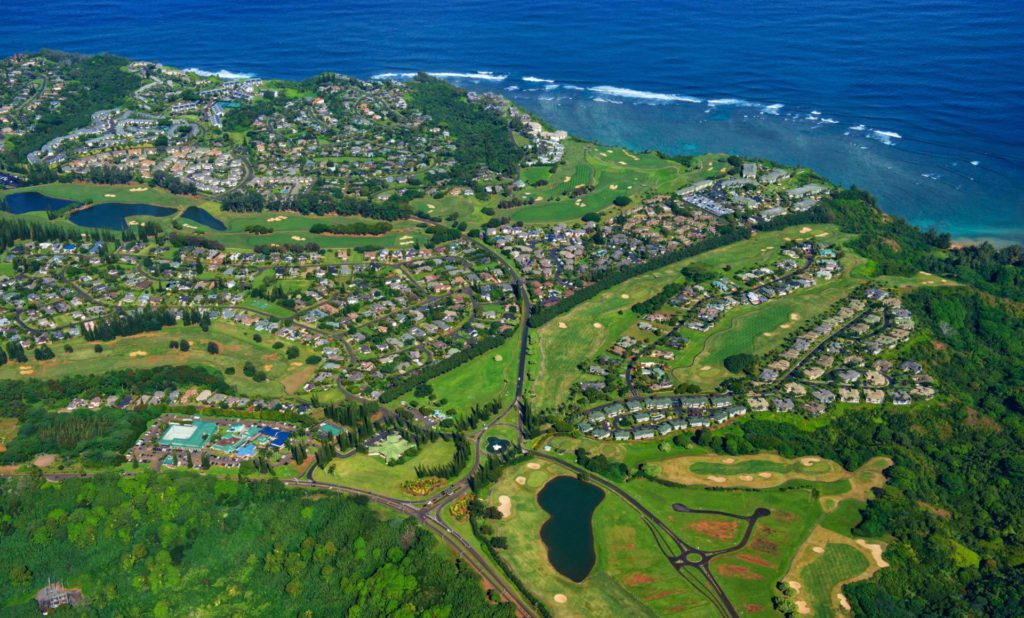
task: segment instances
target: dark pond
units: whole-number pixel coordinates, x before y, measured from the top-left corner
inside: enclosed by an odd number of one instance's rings
[[[75,212],[69,217],[70,221],[81,226],[107,229],[122,230],[128,228],[125,218],[135,216],[152,216],[161,217],[170,215],[176,212],[173,208],[163,207],[145,204],[133,204],[103,203]]]
[[[49,197],[37,192],[11,193],[4,199],[5,209],[14,214],[21,214],[29,212],[59,210],[67,206],[77,204],[73,201]]]
[[[549,481],[538,494],[538,504],[551,515],[540,531],[541,538],[548,550],[548,561],[559,573],[576,582],[581,582],[588,576],[596,561],[593,534],[592,515],[604,497],[604,492],[595,485],[583,482],[572,476],[560,476]]]
[[[489,436],[486,443],[486,451],[493,453],[500,453],[506,451],[511,446],[511,442],[507,440],[494,436]]]
[[[182,217],[203,225],[215,230],[222,231],[227,227],[219,220],[204,209],[194,206],[190,206],[183,212]]]

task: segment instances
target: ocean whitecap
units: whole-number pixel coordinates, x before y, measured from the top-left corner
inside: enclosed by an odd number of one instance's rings
[[[255,77],[255,74],[234,72],[227,70],[219,70],[215,72],[194,68],[188,68],[183,71],[193,73],[202,77],[209,77],[214,76],[222,79],[231,80],[237,80],[250,79]]]
[[[531,76],[524,76],[521,81],[532,83],[540,83],[553,84],[555,80],[553,80]]]
[[[591,91],[599,94],[657,102],[677,102],[702,103],[702,99],[681,95],[660,93],[610,86],[599,86],[590,88]]]

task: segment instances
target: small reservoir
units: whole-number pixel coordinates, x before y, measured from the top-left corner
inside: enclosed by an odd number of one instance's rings
[[[69,218],[72,223],[86,227],[120,230],[127,229],[126,217],[143,216],[165,217],[173,214],[177,211],[172,208],[143,204],[102,203],[73,213]]]
[[[548,561],[558,572],[575,582],[581,582],[589,575],[596,561],[592,520],[594,512],[605,496],[604,491],[592,484],[583,482],[572,476],[560,476],[551,480],[542,488],[537,497],[538,503],[551,516],[540,529],[540,536],[548,550]]]
[[[6,210],[13,214],[21,214],[39,211],[53,211],[77,204],[74,201],[50,197],[37,192],[23,192],[21,193],[13,193],[6,196],[4,203]]]
[[[218,219],[205,210],[196,206],[189,206],[183,213],[181,217],[192,221],[218,231],[223,231],[227,227]]]

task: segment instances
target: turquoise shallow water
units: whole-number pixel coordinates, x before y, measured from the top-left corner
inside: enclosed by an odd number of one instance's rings
[[[657,3],[522,0],[513,4],[470,0],[434,3],[393,0],[375,3],[244,0],[227,5],[206,0],[99,1],[70,0],[44,7],[29,0],[6,0],[0,21],[0,54],[50,47],[85,52],[107,51],[227,74],[301,78],[328,69],[363,77],[423,70],[438,73],[469,87],[501,90],[551,122],[581,135],[639,149],[656,148],[672,152],[729,151],[811,166],[836,180],[876,192],[883,208],[923,225],[935,225],[962,237],[1024,242],[1024,13],[1015,2],[926,0],[834,0],[828,3],[739,1],[724,3],[673,0]]]

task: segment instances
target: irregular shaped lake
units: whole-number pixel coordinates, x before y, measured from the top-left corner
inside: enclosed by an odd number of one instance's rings
[[[214,230],[221,231],[225,230],[226,226],[219,220],[204,209],[194,206],[189,206],[183,213],[181,217],[208,227]]]
[[[540,506],[550,514],[550,519],[541,527],[540,536],[548,550],[548,561],[558,572],[577,583],[582,581],[588,576],[596,561],[592,521],[593,513],[605,496],[604,492],[595,485],[583,482],[572,476],[559,476],[548,482],[538,494],[537,499]]]
[[[73,201],[49,197],[37,192],[24,192],[10,194],[5,198],[4,203],[8,211],[14,214],[21,214],[38,211],[48,211],[59,210],[70,205],[77,204]]]
[[[172,208],[143,204],[102,203],[76,212],[69,217],[70,221],[81,226],[88,227],[122,230],[128,228],[125,218],[135,216],[149,216],[162,217],[172,215],[177,211]]]

